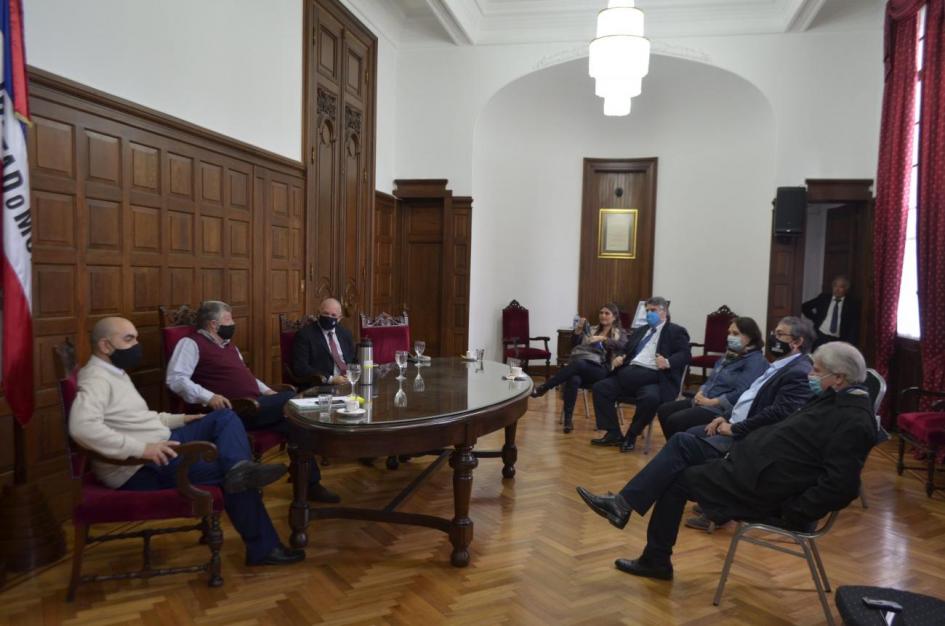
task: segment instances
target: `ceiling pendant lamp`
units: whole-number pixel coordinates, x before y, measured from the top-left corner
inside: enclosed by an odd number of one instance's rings
[[[595,95],[605,98],[605,115],[628,115],[630,110],[630,98],[640,94],[642,77],[648,73],[649,67],[650,41],[644,37],[644,13],[634,6],[634,0],[609,0],[608,7],[598,14],[596,37],[589,45],[589,75],[595,79]]]

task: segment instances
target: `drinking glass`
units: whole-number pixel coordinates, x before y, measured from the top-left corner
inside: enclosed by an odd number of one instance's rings
[[[330,411],[332,400],[332,395],[327,393],[323,393],[318,395],[316,399],[316,407],[320,414],[325,415],[329,413]]]
[[[418,367],[417,375],[413,382],[413,390],[419,392],[425,391],[425,382],[421,375],[421,369]]]
[[[508,377],[513,379],[513,368],[517,367],[521,367],[522,363],[521,359],[513,358],[509,358],[508,361],[509,368]]]
[[[484,359],[484,348],[477,348],[475,352],[476,360],[481,364]]]
[[[397,365],[399,369],[399,374],[396,379],[399,380],[405,380],[404,371],[407,365],[408,351],[400,350],[395,352],[395,360]]]
[[[414,350],[417,356],[418,363],[422,360],[422,355],[426,347],[425,341],[417,340],[414,344]]]
[[[354,390],[355,386],[359,380],[361,375],[362,369],[359,364],[349,364],[347,370],[347,377],[349,381],[351,387],[351,391],[350,395],[354,397]]]

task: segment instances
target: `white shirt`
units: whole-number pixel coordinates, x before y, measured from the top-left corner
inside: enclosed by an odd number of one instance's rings
[[[838,337],[840,331],[842,316],[843,305],[846,297],[840,299],[839,304],[833,296],[831,296],[831,300],[824,319],[818,330],[823,334],[831,336]],[[830,330],[831,320],[835,306],[839,309],[837,313],[838,321],[836,332],[831,332]]]
[[[323,334],[326,344],[331,352],[331,343],[333,342],[337,350],[340,360],[344,360],[344,354],[339,343],[336,328],[329,331],[324,330],[320,325],[319,328]],[[334,377],[342,374],[335,362],[333,373]],[[330,337],[329,333],[333,333]]]
[[[195,383],[192,379],[193,374],[199,361],[199,349],[195,341],[188,337],[179,340],[167,365],[166,376],[166,385],[177,395],[189,404],[198,404],[206,406],[215,393]],[[208,333],[202,330],[197,330],[222,349],[230,342],[226,339],[221,345]],[[257,378],[257,384],[260,395],[269,392],[270,388]],[[237,348],[237,353],[242,361],[242,355]]]
[[[646,344],[631,362],[631,364],[655,370],[659,369],[656,363],[657,346],[662,329],[665,325],[665,321],[654,329],[649,330],[640,341],[642,341],[648,336],[650,336]]]
[[[731,424],[736,424],[748,418],[748,412],[754,400],[757,396],[762,386],[781,369],[789,364],[802,355],[799,353],[794,355],[788,356],[771,363],[765,373],[756,379],[752,384],[739,398],[733,408],[731,416],[729,420]]]

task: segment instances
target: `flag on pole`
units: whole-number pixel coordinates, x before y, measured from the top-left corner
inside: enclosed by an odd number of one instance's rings
[[[2,238],[2,328],[0,349],[2,390],[18,422],[24,426],[31,418],[34,404],[33,385],[33,353],[31,303],[32,290],[31,271],[31,222],[29,172],[26,137],[26,129],[29,119],[22,9],[21,0],[0,0],[0,31],[3,72],[0,87],[0,122],[2,141],[2,162],[0,166],[0,179],[2,183],[1,220]]]

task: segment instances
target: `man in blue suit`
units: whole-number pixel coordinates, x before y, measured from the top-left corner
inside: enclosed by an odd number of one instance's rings
[[[655,296],[646,301],[646,325],[634,331],[628,339],[624,353],[614,357],[611,364],[613,371],[611,375],[595,384],[592,389],[597,428],[605,431],[605,435],[590,442],[594,445],[620,446],[622,453],[634,450],[636,439],[652,420],[659,405],[675,399],[679,392],[683,375],[691,357],[688,333],[685,328],[668,321],[668,302],[664,298]],[[621,432],[615,404],[618,398],[633,398],[637,407],[625,439]]]

